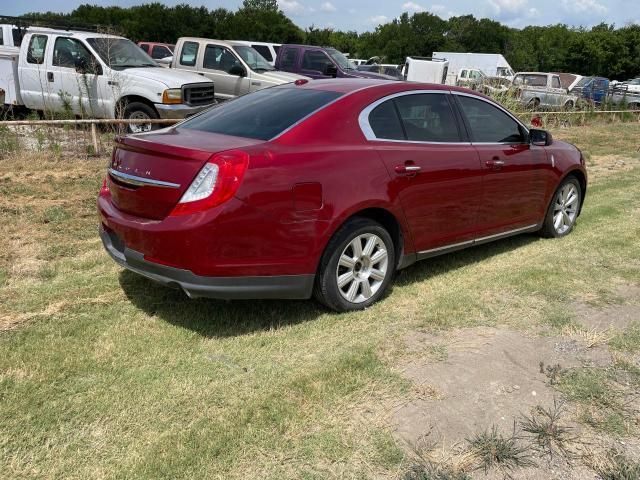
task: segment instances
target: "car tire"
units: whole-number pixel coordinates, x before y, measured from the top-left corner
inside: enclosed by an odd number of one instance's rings
[[[132,102],[125,105],[123,115],[124,119],[158,119],[159,117],[154,108],[142,102]],[[158,124],[127,124],[126,129],[127,133],[141,133],[157,129],[158,128]]]
[[[321,303],[329,308],[339,312],[361,310],[366,308],[382,298],[394,276],[396,263],[394,243],[388,231],[380,224],[370,219],[362,217],[354,217],[345,223],[333,236],[326,248],[320,263],[314,289],[314,296]]]
[[[574,228],[581,207],[582,191],[580,184],[577,178],[573,176],[568,176],[560,185],[555,192],[548,208],[542,227],[540,231],[540,235],[547,238],[559,238],[568,235]]]
[[[569,111],[574,109],[574,102],[570,100],[564,104],[564,109],[565,111]]]

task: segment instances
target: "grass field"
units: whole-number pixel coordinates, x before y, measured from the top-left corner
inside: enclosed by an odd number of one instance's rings
[[[411,354],[405,340],[415,332],[446,336],[457,330],[486,326],[550,335],[564,331],[585,339],[590,330],[580,325],[576,303],[597,309],[629,304],[634,309],[638,299],[622,293],[640,285],[640,123],[557,130],[553,135],[573,141],[586,153],[591,177],[585,207],[574,233],[561,240],[544,240],[529,234],[423,262],[401,273],[387,299],[363,312],[339,315],[327,312],[312,301],[239,302],[193,301],[120,269],[104,254],[97,232],[95,201],[107,160],[46,159],[44,154],[12,156],[0,162],[0,478],[403,478],[416,462],[416,457],[396,435],[389,415],[396,405],[416,392],[399,367]],[[556,387],[575,407],[575,419],[586,428],[637,443],[640,427],[638,412],[627,407],[625,392],[611,392],[612,382],[640,387],[640,314],[636,322],[602,336],[601,342],[615,354],[617,361],[603,369],[578,368],[561,375]],[[431,348],[431,361],[447,361],[447,344]],[[606,419],[594,416],[599,407],[609,409]],[[425,470],[423,478],[467,478],[439,476]]]

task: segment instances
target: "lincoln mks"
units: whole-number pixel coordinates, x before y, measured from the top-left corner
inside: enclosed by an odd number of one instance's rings
[[[381,298],[398,270],[429,257],[526,232],[537,232],[545,237],[562,237],[573,231],[588,185],[582,152],[570,144],[553,139],[548,132],[527,128],[519,119],[497,103],[475,92],[450,86],[361,79],[297,81],[256,92],[218,105],[171,128],[117,139],[108,171],[98,198],[103,243],[110,256],[123,267],[165,285],[183,290],[188,296],[227,299],[271,298],[304,299],[314,296],[330,309],[341,311],[364,309]]]

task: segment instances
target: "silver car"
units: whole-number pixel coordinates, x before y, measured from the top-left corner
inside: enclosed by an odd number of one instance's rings
[[[520,72],[515,75],[513,81],[513,87],[517,88],[520,93],[519,99],[522,104],[528,107],[535,108],[541,107],[546,108],[563,108],[568,109],[573,108],[576,104],[578,97],[568,93],[567,89],[562,87],[559,75],[550,73],[532,72]]]

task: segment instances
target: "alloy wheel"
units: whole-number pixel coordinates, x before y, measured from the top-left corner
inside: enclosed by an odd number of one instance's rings
[[[151,131],[152,127],[152,123],[138,123],[134,124],[129,124],[129,128],[132,133],[141,133]],[[152,118],[148,114],[142,111],[134,111],[129,117],[130,120],[149,120]]]
[[[385,244],[381,238],[373,233],[359,235],[349,242],[341,254],[336,271],[338,289],[343,298],[349,302],[358,304],[364,302],[373,296],[381,287],[389,271],[388,255]]]
[[[554,201],[553,218],[553,224],[554,228],[559,235],[566,233],[572,227],[575,222],[577,215],[579,203],[579,193],[577,188],[573,183],[569,182],[564,185],[558,192]]]

